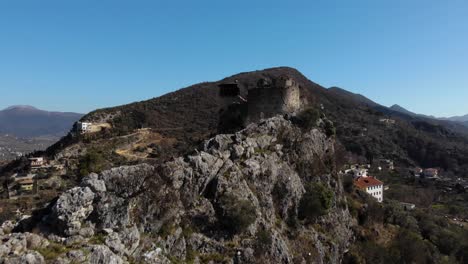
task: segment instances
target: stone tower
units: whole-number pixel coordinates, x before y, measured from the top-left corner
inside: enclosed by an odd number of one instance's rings
[[[268,118],[278,114],[287,114],[285,113],[293,114],[300,110],[301,106],[300,93],[299,85],[294,80],[288,76],[282,76],[273,80],[267,79],[258,80],[257,87],[249,90],[248,97],[248,115],[247,122],[255,122],[263,118]]]

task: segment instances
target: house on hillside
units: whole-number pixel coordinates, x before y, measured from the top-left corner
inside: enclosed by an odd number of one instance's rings
[[[34,184],[34,180],[32,179],[26,178],[28,179],[22,179],[17,181],[20,186],[22,192],[32,192],[33,190]]]
[[[396,121],[392,119],[385,118],[381,118],[380,120],[379,118],[379,122],[383,123],[387,125],[392,125],[396,123]]]
[[[75,126],[75,127],[76,132],[83,133],[81,134],[89,132],[92,125],[92,123],[86,122],[77,122]]]
[[[345,173],[351,175],[355,178],[362,177],[368,177],[368,169],[364,168],[353,168],[351,169],[345,170]]]
[[[416,177],[418,178],[421,177],[422,173],[423,175],[423,169],[419,167],[417,167],[412,169],[411,168],[410,173],[411,173]]]
[[[111,129],[111,125],[112,124],[103,122],[101,123],[81,122],[76,122],[73,129],[73,132],[80,134],[94,133],[102,131],[107,129]]]
[[[31,168],[35,168],[42,167],[45,163],[45,161],[43,157],[32,157],[34,158],[29,158],[29,160]]]
[[[379,202],[383,202],[383,182],[382,182],[371,176],[367,176],[369,177],[360,177],[355,179],[354,181],[354,185],[358,188],[364,191],[365,191],[373,197]]]
[[[423,174],[424,178],[433,179],[437,178],[439,177],[439,173],[438,169],[432,168],[426,168],[428,169],[424,169]]]

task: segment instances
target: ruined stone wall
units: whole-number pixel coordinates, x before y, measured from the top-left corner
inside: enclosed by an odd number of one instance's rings
[[[276,89],[272,87],[273,88],[257,88],[249,90],[248,99],[248,122],[255,122],[263,118],[267,118],[283,112],[283,94],[280,89]]]
[[[287,87],[282,87],[272,86],[274,87],[262,88],[257,88],[249,90],[248,99],[248,122],[254,122],[264,118],[268,118],[278,114],[287,113],[293,113],[299,110],[301,104],[300,101],[300,94],[299,87],[295,86]]]
[[[290,86],[292,87],[284,88],[283,90],[283,94],[284,102],[283,111],[290,113],[293,113],[299,111],[301,107],[300,90],[301,89],[297,86]]]

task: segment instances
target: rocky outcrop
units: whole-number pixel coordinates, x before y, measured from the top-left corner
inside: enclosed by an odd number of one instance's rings
[[[0,236],[0,263],[29,263],[33,264],[40,263],[45,263],[43,256],[33,250],[40,248],[44,248],[49,245],[49,241],[46,239],[38,235],[29,233],[13,233],[6,235]]]
[[[60,234],[73,235],[78,233],[84,220],[90,215],[93,210],[93,202],[95,195],[88,187],[80,188],[82,187],[76,187],[61,195],[52,208],[52,212],[48,219],[51,223],[54,223],[55,230]]]
[[[55,241],[67,249],[57,257],[65,263],[75,261],[89,263],[124,263],[129,260],[150,263],[190,262],[199,263],[286,263],[339,263],[352,235],[350,227],[353,223],[346,206],[342,206],[344,200],[343,189],[334,169],[334,139],[326,136],[319,128],[304,130],[283,117],[277,116],[252,125],[235,134],[219,135],[207,141],[194,154],[174,159],[156,168],[145,164],[115,168],[100,174],[92,174],[84,178],[80,186],[63,193],[51,207],[51,211],[38,225],[47,226],[54,234],[49,234],[49,238],[59,235]],[[306,185],[316,183],[330,190],[333,196],[326,213],[312,220],[299,219],[299,206],[306,191]],[[84,250],[81,254],[75,250],[78,243]],[[30,248],[24,247],[23,253]]]

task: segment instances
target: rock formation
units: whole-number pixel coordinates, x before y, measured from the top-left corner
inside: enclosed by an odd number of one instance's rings
[[[18,224],[16,230],[22,229],[23,233],[10,233],[11,226],[2,227],[0,240],[5,242],[0,247],[0,263],[43,263],[48,260],[57,263],[282,263],[339,263],[352,238],[351,228],[353,221],[346,207],[342,186],[334,167],[334,138],[323,134],[320,119],[314,129],[306,130],[280,115],[252,124],[234,134],[222,134],[208,140],[191,155],[174,159],[157,167],[144,164],[114,168],[98,175],[92,174],[84,178],[79,186],[66,191],[40,215]],[[325,213],[313,219],[300,218],[304,198],[310,184],[317,184],[331,191],[330,204]],[[38,236],[23,231],[37,232]],[[54,254],[46,254],[53,249]]]

